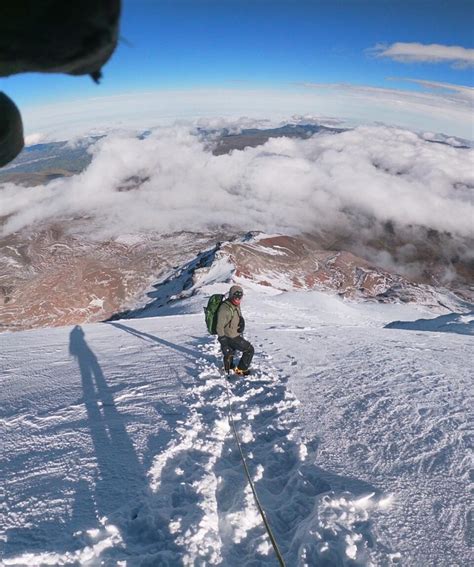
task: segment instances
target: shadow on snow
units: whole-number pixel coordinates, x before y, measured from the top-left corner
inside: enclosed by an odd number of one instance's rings
[[[119,528],[122,543],[101,552],[100,559],[107,566],[125,559],[137,565],[182,565],[190,533],[195,542],[199,541],[199,526],[207,524],[202,492],[212,476],[217,482],[214,495],[217,532],[215,536],[220,543],[221,565],[275,565],[273,552],[262,553],[261,545],[268,541],[259,519],[243,527],[238,525],[252,511],[253,503],[249,504],[248,489],[234,438],[230,432],[222,436],[219,424],[227,419],[226,391],[216,363],[217,347],[202,340],[195,340],[196,349],[190,349],[115,322],[114,326],[143,340],[175,350],[188,359],[190,364],[183,367],[190,380],[179,408],[160,400],[154,406],[170,432],[157,432],[156,438],[149,440],[148,455],[140,462],[126,428],[126,417],[117,410],[111,390],[95,355],[86,342],[83,329],[77,325],[70,334],[70,353],[77,359],[83,387],[83,397],[97,470],[97,479],[93,485],[82,479],[55,487],[58,494],[74,489],[74,501],[70,515],[58,521],[56,540],[53,525],[45,524],[34,529],[9,531],[8,540],[16,553],[45,551],[45,547],[60,553],[84,548],[84,542],[73,538],[73,532],[101,528],[100,517]],[[333,474],[316,467],[317,442],[306,443],[307,458],[302,457],[302,445],[294,435],[298,426],[291,393],[287,391],[285,379],[270,376],[266,367],[259,367],[258,354],[255,365],[260,376],[231,384],[238,429],[248,428],[243,444],[253,476],[261,466],[260,476],[256,483],[258,494],[288,565],[300,563],[302,550],[306,553],[309,565],[352,565],[345,552],[347,536],[355,534],[361,554],[375,545],[380,553],[390,552],[373,540],[367,516],[355,513],[353,521],[346,523],[347,516],[353,513],[353,500],[372,493],[377,497],[381,492],[366,482]],[[212,549],[200,548],[193,554],[205,564]],[[154,476],[156,484],[152,490],[148,479]],[[45,533],[54,537],[45,540]]]
[[[451,313],[439,316],[432,319],[419,319],[415,321],[395,321],[386,325],[385,328],[394,329],[439,332],[453,333],[467,335],[474,335],[474,309],[468,313]]]
[[[190,358],[194,361],[198,357],[203,355],[199,350],[192,350],[190,349],[155,336],[138,330],[134,328],[115,322],[110,322],[109,324],[117,328],[133,335],[143,340],[151,342],[155,342],[161,345],[175,350],[189,358]]]
[[[119,559],[140,555],[143,549],[142,535],[137,528],[133,504],[152,498],[145,467],[136,454],[132,441],[126,429],[127,417],[119,412],[115,404],[112,391],[96,356],[87,343],[83,329],[76,325],[69,335],[69,352],[76,359],[79,369],[83,393],[82,401],[88,417],[62,425],[55,425],[51,431],[74,429],[88,431],[94,452],[85,454],[81,447],[71,447],[66,440],[61,448],[45,448],[36,455],[43,462],[47,453],[49,462],[59,456],[71,465],[66,474],[53,478],[41,477],[31,490],[33,497],[40,501],[69,497],[72,505],[62,515],[48,516],[33,525],[8,530],[3,555],[4,559],[30,554],[46,553],[70,554],[95,544],[98,538],[107,537],[102,519],[118,528],[122,544],[104,551],[106,565],[115,565]],[[156,408],[165,423],[168,415],[170,431],[176,424],[177,410],[165,402],[160,400]],[[170,438],[164,431],[158,431],[154,439],[149,439],[148,451],[155,454],[163,450]],[[19,470],[24,469],[34,456],[30,453],[25,457],[20,457],[8,463],[9,468]],[[97,470],[93,482],[87,479],[73,479],[85,466]],[[166,523],[154,535],[170,541]],[[182,353],[195,357],[195,352],[182,348]],[[144,456],[144,464],[152,460],[153,456]],[[167,346],[177,346],[170,343],[152,338]],[[77,464],[78,459],[86,459],[86,463]],[[71,559],[74,566],[79,562]]]

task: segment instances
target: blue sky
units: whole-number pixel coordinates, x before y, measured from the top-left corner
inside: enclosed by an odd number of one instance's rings
[[[406,79],[472,87],[474,83],[472,54],[473,50],[474,8],[472,2],[461,0],[326,0],[322,1],[288,0],[126,0],[123,5],[120,43],[110,62],[103,69],[104,77],[99,87],[87,77],[29,74],[0,79],[0,88],[31,113],[36,108],[53,103],[102,98],[117,94],[202,89],[223,89],[242,92],[263,89],[285,94],[301,89],[302,84],[343,84],[355,87],[369,86],[412,91],[425,90],[426,83],[400,81]],[[383,51],[400,44],[412,45],[414,52],[409,60],[396,55],[381,56]],[[426,52],[434,43],[447,53],[434,62]],[[449,48],[465,49],[466,60],[460,62],[449,58]],[[243,103],[241,113],[247,111]]]

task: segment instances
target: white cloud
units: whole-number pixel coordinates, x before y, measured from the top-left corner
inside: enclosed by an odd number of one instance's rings
[[[288,231],[293,232],[326,229],[359,236],[365,231],[372,233],[389,220],[402,227],[420,225],[440,231],[448,231],[460,239],[474,237],[474,205],[472,193],[474,185],[474,151],[431,143],[409,131],[387,127],[362,127],[336,135],[320,135],[304,140],[281,138],[269,140],[264,146],[233,152],[228,155],[214,156],[195,132],[183,126],[157,128],[147,139],[141,140],[130,134],[110,135],[95,144],[93,162],[82,174],[52,182],[45,186],[27,188],[6,184],[0,187],[0,217],[8,216],[3,232],[8,233],[58,218],[89,218],[70,225],[101,238],[123,234],[148,231],[169,232],[183,230],[203,230],[223,225],[242,230]],[[132,177],[144,179],[141,186],[128,192],[116,190]]]
[[[473,106],[469,88],[445,83],[438,83],[423,81],[426,86],[441,88],[443,92],[436,93],[408,91],[399,89],[341,84],[305,83],[306,87],[322,92],[327,92],[332,98],[335,104],[339,101],[344,105],[349,116],[358,116],[360,122],[369,123],[376,121],[419,131],[428,130],[469,139],[474,138],[474,123]]]
[[[455,94],[458,101],[463,100],[471,105],[474,103],[474,88],[461,85],[457,85],[450,83],[431,81],[418,79],[404,78],[391,78],[388,80],[391,80],[416,83],[428,89],[442,91]]]
[[[384,44],[379,44],[369,50],[378,57],[385,57],[406,63],[418,62],[437,63],[452,63],[455,67],[462,68],[474,66],[474,49],[465,48],[461,46],[449,46],[437,44],[431,44],[409,43],[397,42],[389,46]]]
[[[29,146],[34,145],[47,141],[47,136],[43,133],[35,132],[25,136],[24,143],[25,141],[25,146]]]

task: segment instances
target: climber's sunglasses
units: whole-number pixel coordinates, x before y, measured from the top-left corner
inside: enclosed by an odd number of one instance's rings
[[[233,293],[232,297],[237,299],[241,299],[243,296],[243,292],[239,291],[237,291]]]

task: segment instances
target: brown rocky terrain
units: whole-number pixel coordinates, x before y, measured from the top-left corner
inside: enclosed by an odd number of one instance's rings
[[[57,226],[27,234],[15,234],[0,240],[0,330],[21,330],[47,326],[57,326],[104,320],[115,313],[138,305],[153,282],[162,277],[176,265],[180,265],[214,243],[215,236],[182,233],[170,235],[127,236],[109,241],[95,241],[85,237],[71,236],[61,226]]]
[[[201,252],[213,248],[221,235],[188,233],[184,232],[168,235],[125,235],[114,240],[100,241],[68,234],[62,224],[44,230],[5,237],[0,243],[0,329],[10,331],[99,321],[139,308],[154,298],[162,305],[170,299],[167,289],[172,289],[174,298],[184,297],[196,291],[199,281],[213,263],[223,258],[232,267],[234,276],[280,290],[317,290],[337,294],[347,299],[386,302],[412,302],[455,310],[462,302],[453,294],[438,292],[435,288],[386,271],[347,251],[322,250],[320,241],[307,236],[265,236],[256,234],[238,237],[217,246],[215,252]],[[154,284],[157,291],[147,294]]]
[[[147,294],[148,300],[143,307],[116,314],[112,319],[152,317],[174,312],[180,301],[198,294],[207,298],[215,283],[228,283],[237,281],[247,287],[255,284],[281,291],[318,291],[339,296],[350,301],[359,301],[383,303],[414,303],[432,308],[437,312],[455,311],[465,313],[472,311],[472,304],[448,290],[410,281],[397,274],[391,274],[348,252],[321,250],[313,239],[303,236],[268,236],[254,233],[220,244],[200,254],[188,263],[174,270],[171,274],[154,285],[154,289]]]
[[[381,302],[412,302],[435,307],[453,307],[457,302],[456,296],[446,290],[442,293],[429,285],[410,280],[398,274],[390,273],[347,251],[321,250],[319,241],[306,236],[273,236],[266,238],[260,238],[255,241],[236,243],[227,243],[222,246],[219,253],[226,256],[235,267],[235,275],[243,277],[261,285],[274,287],[283,291],[292,290],[316,290],[338,294],[342,297],[349,299],[375,300]]]
[[[275,236],[259,240],[256,244],[226,244],[221,251],[228,254],[236,267],[236,275],[250,279],[262,285],[276,287],[282,290],[297,289],[317,289],[334,291],[344,296],[353,297],[359,293],[365,296],[375,296],[386,290],[396,278],[371,265],[366,261],[348,252],[326,251],[320,249],[314,241],[303,237]]]

